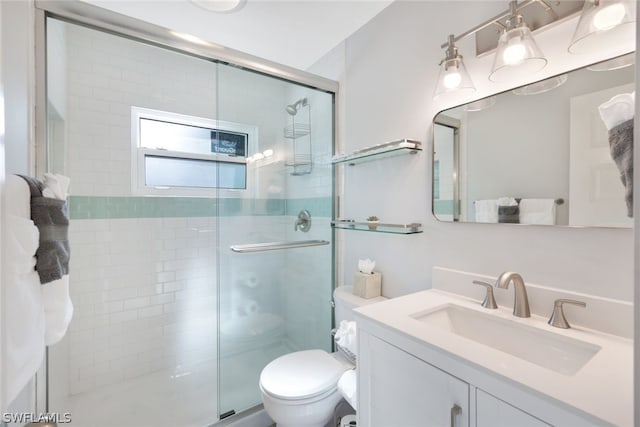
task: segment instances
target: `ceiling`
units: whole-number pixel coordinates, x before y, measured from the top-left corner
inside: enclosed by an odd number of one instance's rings
[[[193,35],[205,40],[276,62],[304,70],[357,30],[390,4],[394,0],[248,0],[241,10],[231,13],[216,13],[205,10],[186,0],[83,0],[88,3],[176,31]]]

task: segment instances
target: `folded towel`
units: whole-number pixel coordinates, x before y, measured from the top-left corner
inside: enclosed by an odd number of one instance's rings
[[[489,200],[475,200],[475,218],[476,222],[487,223],[498,223],[498,209],[497,200],[493,199]]]
[[[620,173],[620,178],[625,188],[625,200],[627,208],[627,217],[633,217],[633,147],[634,121],[631,119],[617,125],[609,130],[609,139],[611,156],[617,166]]]
[[[598,107],[599,114],[607,129],[610,130],[618,125],[634,118],[635,110],[635,92],[631,93],[625,93],[614,96],[609,100]]]
[[[539,224],[554,225],[556,222],[556,204],[554,199],[522,199],[519,205],[520,215],[519,219],[521,224]]]
[[[36,267],[42,285],[61,278],[69,272],[69,264],[70,250],[68,238],[68,231],[69,221],[66,201],[42,196],[43,184],[34,178],[20,175],[28,183],[31,194],[31,218],[40,231],[40,240],[36,258],[37,262]]]
[[[519,223],[519,216],[520,214],[519,207],[517,204],[514,206],[498,206],[498,223]]]
[[[6,183],[6,233],[2,236],[6,246],[5,280],[3,284],[5,291],[5,344],[6,357],[2,368],[6,378],[6,402],[12,402],[38,370],[44,358],[44,333],[45,325],[40,280],[34,268],[36,264],[35,255],[39,239],[39,232],[29,217],[28,205],[30,196],[27,184],[21,179],[15,176],[8,176]]]

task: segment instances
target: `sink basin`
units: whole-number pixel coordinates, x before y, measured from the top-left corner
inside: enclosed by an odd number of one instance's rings
[[[505,319],[492,314],[477,311],[453,304],[447,304],[431,310],[410,315],[415,319],[431,327],[439,329],[490,347],[516,357],[565,375],[572,375],[579,371],[602,347],[552,332],[546,331],[511,320]]]

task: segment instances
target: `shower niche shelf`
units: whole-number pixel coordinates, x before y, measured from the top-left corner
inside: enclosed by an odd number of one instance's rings
[[[331,223],[332,228],[359,231],[395,234],[415,234],[422,233],[422,224],[418,223],[398,224],[376,223],[375,228],[371,228],[371,224],[367,222],[358,222],[350,220],[333,220]]]
[[[409,139],[401,139],[361,149],[348,154],[335,155],[332,160],[332,164],[347,164],[351,166],[361,163],[406,154],[416,154],[420,151],[422,151],[421,142]]]

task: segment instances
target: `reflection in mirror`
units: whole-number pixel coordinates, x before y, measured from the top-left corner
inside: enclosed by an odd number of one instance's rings
[[[434,118],[433,169],[433,212],[438,220],[449,221],[615,227],[631,227],[629,189],[625,185],[625,173],[630,167],[633,126],[633,101],[635,66],[633,53],[623,57],[593,65],[441,112]]]

